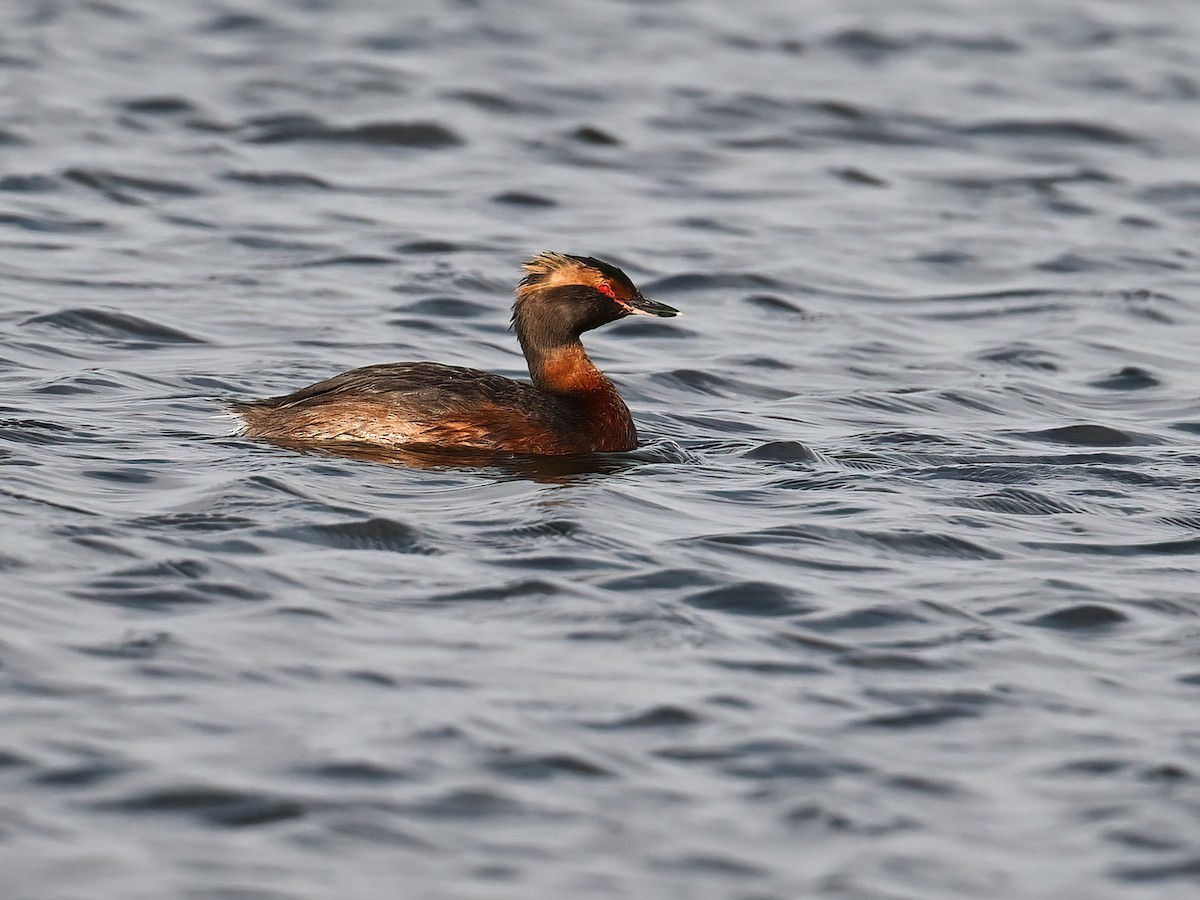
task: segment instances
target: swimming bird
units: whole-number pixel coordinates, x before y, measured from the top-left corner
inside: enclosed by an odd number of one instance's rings
[[[245,421],[244,435],[293,446],[353,444],[400,450],[455,449],[514,454],[564,455],[633,450],[637,445],[637,432],[629,411],[613,384],[588,357],[581,342],[582,333],[631,315],[670,317],[680,314],[673,307],[645,298],[621,268],[592,257],[545,251],[524,264],[525,276],[516,288],[511,324],[528,364],[530,382],[515,380],[482,370],[430,362],[389,363],[358,368],[279,397],[235,402],[232,407]]]

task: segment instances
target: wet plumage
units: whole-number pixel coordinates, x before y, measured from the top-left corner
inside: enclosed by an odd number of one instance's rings
[[[623,271],[595,258],[545,252],[525,265],[527,275],[517,288],[512,323],[530,369],[531,382],[518,381],[485,371],[430,362],[411,362],[375,365],[355,369],[284,396],[233,404],[246,423],[245,434],[291,445],[325,445],[348,442],[390,448],[451,448],[497,452],[559,455],[630,450],[637,446],[637,433],[629,412],[612,383],[590,362],[579,339],[583,332],[631,314],[676,316],[674,309],[644,298]]]

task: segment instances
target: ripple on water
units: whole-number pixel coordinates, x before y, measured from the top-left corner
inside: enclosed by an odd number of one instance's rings
[[[61,187],[61,183],[57,178],[40,174],[9,174],[0,177],[0,191],[16,193],[41,193],[56,190]]]
[[[807,611],[811,608],[800,601],[799,591],[768,582],[742,582],[712,588],[688,595],[682,601],[688,605],[699,609],[723,612],[737,615],[770,617],[795,615]]]
[[[183,558],[175,560],[124,568],[93,580],[88,586],[72,591],[79,598],[134,609],[168,609],[182,605],[210,604],[225,601],[255,601],[268,599],[270,595],[262,589],[245,586],[244,575],[229,566],[214,566],[200,559]]]
[[[1161,443],[1160,439],[1150,435],[1093,423],[1084,423],[1050,428],[1016,435],[1032,441],[1090,447],[1144,446]]]
[[[380,785],[409,780],[410,775],[398,769],[370,761],[358,760],[354,761],[333,761],[300,768],[301,774],[319,779],[336,783],[355,783],[369,785],[376,784]]]
[[[181,196],[198,196],[202,193],[198,188],[181,182],[157,179],[89,168],[71,168],[64,171],[64,176],[67,180],[98,191],[109,199],[122,203],[139,204],[143,202],[136,195],[142,193],[154,195]]]
[[[166,632],[156,632],[152,633],[129,633],[117,641],[95,645],[76,647],[79,652],[104,658],[145,660],[156,658],[161,651],[171,646],[173,642],[170,634]]]
[[[154,95],[132,98],[121,102],[120,106],[126,112],[145,115],[177,115],[196,112],[197,108],[191,101],[184,97],[177,95],[167,95]]]
[[[588,727],[599,730],[650,730],[682,728],[696,725],[703,721],[703,717],[691,709],[675,705],[658,705],[612,721],[588,723]]]
[[[452,603],[484,601],[488,602],[503,601],[518,598],[540,597],[544,598],[553,597],[561,591],[559,585],[550,580],[540,579],[521,579],[496,585],[463,590],[457,590],[440,594],[431,598],[436,601]]]
[[[406,812],[414,817],[425,819],[458,821],[516,817],[526,810],[523,805],[503,792],[483,789],[453,789],[407,805]]]
[[[36,215],[19,213],[0,212],[0,226],[11,226],[27,231],[66,235],[100,231],[110,227],[106,221],[98,219],[82,219],[51,211],[46,211]]]
[[[654,375],[653,380],[657,383],[717,397],[733,398],[750,396],[765,399],[781,399],[794,396],[796,392],[790,389],[781,389],[740,379],[718,375],[701,370],[691,369],[677,369],[666,373]]]
[[[550,208],[558,206],[558,201],[548,196],[530,191],[507,191],[491,196],[492,202],[500,205],[519,208],[535,209],[542,208]]]
[[[520,753],[505,749],[495,752],[484,765],[490,771],[501,777],[521,780],[540,781],[561,777],[592,779],[614,777],[615,773],[609,769],[580,755],[567,753],[534,754]]]
[[[1160,386],[1160,380],[1148,371],[1136,366],[1127,366],[1111,374],[1089,381],[1090,386],[1105,390],[1122,391],[1143,390]]]
[[[1077,514],[1086,512],[1086,508],[1074,502],[1070,502],[1035,491],[1014,487],[972,497],[950,499],[948,503],[956,506],[1015,515],[1042,515]]]
[[[797,441],[769,441],[755,447],[745,453],[745,458],[765,461],[791,463],[809,463],[821,461],[821,457],[807,446]]]
[[[387,518],[377,517],[362,521],[341,522],[295,527],[273,531],[273,536],[334,548],[374,550],[401,553],[429,554],[436,552],[420,529],[405,523]]]
[[[1057,609],[1043,614],[1032,620],[1031,624],[1042,627],[1065,631],[1090,630],[1113,627],[1129,621],[1128,615],[1110,606],[1096,603],[1079,603]]]
[[[493,310],[487,305],[453,297],[430,297],[395,308],[396,311],[420,317],[475,318],[490,314]]]
[[[296,114],[294,115],[261,117],[249,120],[243,127],[246,142],[254,144],[272,144],[298,142],[315,142],[403,148],[438,149],[462,145],[463,139],[448,127],[436,122],[372,122],[351,126],[332,126],[315,116]]]
[[[307,173],[279,171],[229,171],[220,176],[229,181],[255,186],[270,188],[303,189],[332,190],[333,186],[329,181]]]
[[[22,324],[27,327],[47,327],[68,331],[90,340],[103,340],[141,348],[163,345],[188,344],[202,344],[204,340],[181,330],[134,315],[113,310],[89,308],[75,308],[27,317]]]
[[[1061,119],[1038,120],[1034,119],[1005,119],[972,124],[959,129],[961,133],[973,136],[997,137],[1021,140],[1040,141],[1055,144],[1072,141],[1078,141],[1090,144],[1134,144],[1142,142],[1141,138],[1114,126],[1092,122]]]
[[[103,812],[119,812],[127,815],[146,816],[173,816],[193,820],[199,824],[224,828],[243,828],[267,825],[283,821],[301,818],[310,812],[309,805],[295,798],[254,791],[246,791],[210,786],[190,786],[166,787],[94,804],[94,808]]]
[[[750,740],[729,744],[707,745],[684,744],[666,747],[656,751],[654,755],[664,759],[693,764],[715,763],[721,771],[736,778],[758,781],[780,779],[794,779],[804,782],[825,782],[842,776],[864,773],[869,768],[851,760],[833,757],[817,747],[790,740]]]
[[[832,631],[889,628],[900,625],[922,624],[928,620],[906,609],[890,606],[875,605],[859,608],[848,612],[822,616],[809,616],[804,620],[805,627],[821,631]]]

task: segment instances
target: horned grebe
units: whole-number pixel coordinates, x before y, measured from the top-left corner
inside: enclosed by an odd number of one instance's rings
[[[560,455],[633,450],[638,444],[632,416],[615,388],[585,354],[580,334],[629,315],[676,316],[679,311],[644,297],[620,268],[594,258],[545,251],[524,265],[527,274],[517,287],[511,322],[529,367],[532,384],[475,369],[425,362],[383,364],[358,368],[284,396],[232,404],[247,424],[243,434],[294,446],[350,443],[395,449],[446,448],[526,454]]]

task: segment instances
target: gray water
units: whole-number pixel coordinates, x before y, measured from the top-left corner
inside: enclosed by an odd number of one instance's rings
[[[1200,880],[1200,361],[1200,7],[1189,0],[761,0],[752,3],[321,0],[9,0],[0,29],[0,873],[3,900],[259,900],[457,898],[1193,898]],[[423,358],[523,374],[507,311],[521,261],[544,248],[600,256],[623,266],[646,293],[685,311],[681,320],[628,321],[590,335],[589,350],[625,393],[645,446],[614,458],[427,468],[291,452],[238,438],[224,400],[281,393],[360,364]]]

